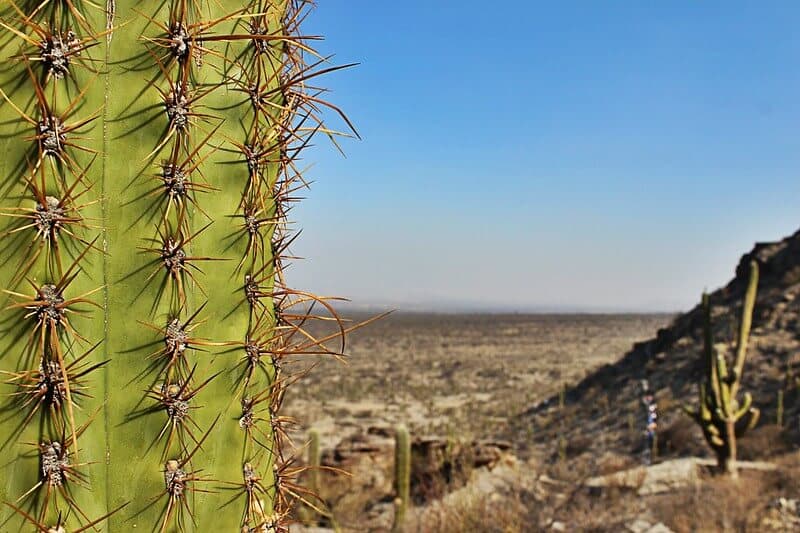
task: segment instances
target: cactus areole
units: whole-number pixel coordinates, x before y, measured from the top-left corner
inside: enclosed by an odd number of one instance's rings
[[[341,67],[332,67],[311,48],[315,38],[300,29],[312,5],[307,0],[161,0],[10,0],[0,4],[0,178],[0,285],[3,301],[0,325],[0,531],[254,531],[285,531],[291,521],[293,504],[316,496],[296,483],[301,471],[287,433],[293,418],[279,415],[287,387],[303,375],[282,370],[285,359],[342,354],[345,331],[327,299],[288,287],[282,265],[295,234],[285,217],[304,182],[296,161],[315,133],[337,134],[321,124],[327,110],[353,128],[338,109],[322,99],[316,77]],[[323,334],[307,330],[314,322],[335,325]]]
[[[704,374],[699,386],[699,404],[697,408],[686,407],[686,411],[700,425],[705,438],[717,457],[719,470],[733,477],[738,477],[736,439],[757,424],[760,412],[752,403],[751,393],[743,393],[743,399],[739,403],[738,396],[744,364],[746,359],[748,342],[756,298],[759,275],[758,262],[750,261],[750,271],[742,306],[742,313],[735,345],[735,357],[733,367],[729,369],[725,356],[717,350],[714,344],[714,335],[709,296],[704,293],[702,299],[704,346],[702,355]]]

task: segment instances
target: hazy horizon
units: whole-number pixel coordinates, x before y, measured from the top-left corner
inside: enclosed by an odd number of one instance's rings
[[[519,307],[487,304],[483,302],[460,302],[456,301],[434,302],[413,302],[391,301],[379,302],[350,302],[337,306],[347,312],[377,313],[387,311],[392,311],[402,313],[437,314],[472,314],[501,315],[510,314],[533,315],[589,315],[593,314],[604,315],[672,315],[687,311],[688,309],[664,310],[660,309],[628,308],[609,306],[584,306],[532,305]]]
[[[291,251],[308,259],[296,262],[286,273],[292,286],[345,297],[362,306],[475,307],[510,311],[547,308],[676,312],[694,307],[704,289],[714,290],[730,281],[739,258],[758,241],[778,240],[796,231],[800,218],[791,199],[800,194],[800,72],[799,3],[725,1],[646,4],[630,0],[598,4],[574,1],[551,3],[511,0],[498,15],[476,1],[322,2],[308,21],[307,31],[327,37],[318,46],[323,54],[336,53],[332,64],[360,62],[358,67],[328,76],[324,84],[333,91],[325,96],[344,109],[360,131],[362,141],[343,140],[344,159],[320,138],[302,163],[314,165],[307,174],[314,184],[292,216],[303,232]]]

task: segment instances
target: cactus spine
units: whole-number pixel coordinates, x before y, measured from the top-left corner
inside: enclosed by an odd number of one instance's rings
[[[0,486],[0,522],[7,531],[83,531],[91,527],[115,531],[285,531],[294,501],[311,495],[295,484],[303,468],[297,466],[286,435],[293,421],[279,413],[287,387],[299,377],[286,375],[280,365],[288,356],[339,354],[342,348],[325,345],[344,336],[344,327],[317,338],[306,331],[313,303],[331,310],[325,299],[287,287],[282,268],[293,235],[285,217],[304,182],[295,161],[315,133],[336,134],[321,124],[321,109],[333,108],[308,81],[337,68],[324,66],[299,29],[311,3],[304,0],[238,0],[233,2],[106,0],[9,0],[0,7],[0,129],[0,232],[5,256],[0,262],[0,288],[4,289],[4,314],[0,328],[0,368],[4,377]]]
[[[410,441],[409,430],[403,425],[398,425],[395,430],[395,470],[394,474],[395,480],[395,512],[393,528],[394,533],[402,530],[410,497],[411,446]]]
[[[751,260],[748,282],[742,307],[742,314],[736,341],[734,367],[729,371],[724,355],[715,350],[709,297],[705,292],[702,297],[702,308],[704,316],[704,348],[703,352],[704,372],[704,380],[699,383],[699,405],[697,409],[686,407],[687,411],[701,427],[708,443],[716,454],[720,470],[734,477],[738,476],[736,464],[737,455],[736,438],[756,425],[760,412],[752,404],[752,396],[745,392],[741,404],[737,399],[745,359],[755,303],[759,276],[758,264]]]

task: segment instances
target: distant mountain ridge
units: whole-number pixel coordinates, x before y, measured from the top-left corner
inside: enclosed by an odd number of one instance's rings
[[[654,338],[637,344],[618,361],[593,371],[577,384],[567,389],[565,409],[557,408],[558,398],[554,396],[522,413],[511,427],[514,432],[533,429],[533,447],[552,447],[553,440],[563,437],[569,442],[580,442],[580,448],[587,452],[609,451],[628,454],[640,444],[641,408],[641,379],[647,379],[661,410],[660,430],[667,439],[678,424],[686,428],[687,418],[680,408],[685,402],[696,402],[698,380],[702,374],[700,355],[702,348],[702,315],[699,303],[693,309],[677,316],[669,326],[661,329]],[[785,388],[785,432],[781,437],[797,444],[800,400],[795,379],[800,373],[800,231],[779,241],[758,243],[739,260],[734,278],[725,286],[710,294],[715,342],[719,349],[725,349],[724,343],[732,342],[740,315],[749,262],[754,258],[759,264],[761,273],[748,355],[744,370],[742,390],[751,392],[762,414],[759,426],[764,427],[776,421],[776,398],[779,389]],[[680,443],[663,443],[666,453],[681,454]],[[702,450],[698,431],[694,431],[695,449]]]

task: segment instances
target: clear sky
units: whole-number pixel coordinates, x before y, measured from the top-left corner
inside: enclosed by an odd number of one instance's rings
[[[695,304],[703,288],[714,289],[729,281],[739,257],[757,241],[776,240],[797,230],[800,218],[800,1],[591,1],[321,0],[305,31],[327,36],[319,50],[336,54],[335,63],[361,62],[359,67],[326,78],[330,99],[345,108],[364,140],[343,142],[346,160],[323,142],[305,155],[314,183],[306,201],[292,212],[303,232],[292,251],[307,258],[287,273],[294,286],[350,297],[355,303],[420,309],[571,310],[683,310]]]

